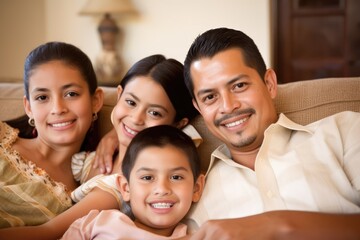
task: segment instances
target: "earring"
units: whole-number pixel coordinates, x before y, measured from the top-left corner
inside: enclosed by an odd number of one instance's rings
[[[93,113],[92,117],[92,121],[96,121],[98,118],[98,116],[96,112],[94,113]]]
[[[31,127],[35,127],[35,120],[33,118],[29,118],[28,123]]]

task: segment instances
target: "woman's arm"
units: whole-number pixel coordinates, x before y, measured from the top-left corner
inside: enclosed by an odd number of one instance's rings
[[[30,240],[32,239],[36,240],[57,239],[61,238],[61,237],[69,227],[75,220],[88,214],[89,211],[93,209],[103,210],[110,209],[119,209],[119,204],[115,197],[111,194],[98,188],[95,188],[83,199],[79,202],[64,212],[55,217],[49,221],[41,225],[37,226],[17,227],[2,229],[0,231],[0,239],[9,239],[14,240],[19,239],[20,240],[26,239]]]

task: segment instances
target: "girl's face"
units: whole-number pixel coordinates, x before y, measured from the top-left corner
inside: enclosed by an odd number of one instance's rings
[[[159,125],[173,125],[176,114],[176,112],[171,102],[162,86],[157,83],[149,77],[142,76],[140,77],[136,77],[129,82],[124,88],[116,105],[113,110],[111,117],[112,122],[117,133],[120,145],[126,148],[135,135],[142,130],[149,127]]]
[[[198,201],[202,189],[198,182],[194,183],[193,175],[187,155],[180,149],[171,145],[166,145],[162,147],[153,146],[145,148],[138,153],[134,166],[130,173],[130,178],[128,183],[123,176],[120,181],[120,190],[122,193],[125,201],[130,201],[130,205],[135,218],[135,224],[139,227],[154,233],[167,236],[172,233],[173,229],[183,218],[191,207],[192,202]]]
[[[60,61],[52,61],[47,63],[40,65],[34,69],[29,80],[29,101],[24,97],[25,110],[28,116],[34,119],[39,138],[48,145],[53,147],[66,146],[76,146],[80,147],[85,136],[92,123],[92,114],[99,111],[102,105],[102,98],[98,98],[102,91],[98,89],[94,96],[90,96],[88,85],[78,70],[74,67],[67,65]]]

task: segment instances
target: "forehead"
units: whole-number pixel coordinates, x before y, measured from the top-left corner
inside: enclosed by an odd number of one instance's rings
[[[195,96],[199,89],[211,87],[212,83],[213,84],[223,83],[236,78],[241,75],[247,75],[256,74],[256,70],[247,66],[245,63],[243,55],[241,50],[237,48],[232,48],[220,52],[215,55],[211,57],[202,58],[192,63],[190,70],[193,81],[194,86],[194,90]]]
[[[79,69],[62,61],[58,60],[54,60],[46,63],[41,64],[32,70],[29,80],[29,86],[40,85],[46,86],[51,84],[52,85],[69,85],[74,84],[79,85],[88,86],[88,84],[79,70]]]
[[[138,97],[150,102],[164,103],[161,105],[166,105],[171,104],[170,100],[164,88],[150,77],[146,76],[137,76],[132,79],[128,82],[124,88],[124,93],[131,93],[137,96]]]
[[[188,169],[190,168],[189,158],[185,152],[178,147],[174,146],[171,144],[167,144],[163,146],[148,146],[144,148],[137,154],[136,161],[134,165],[134,168],[144,167],[149,168],[158,168],[171,169],[181,167]]]

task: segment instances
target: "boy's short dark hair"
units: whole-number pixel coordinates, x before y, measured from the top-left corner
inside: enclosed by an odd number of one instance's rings
[[[187,156],[194,178],[194,183],[200,174],[201,168],[200,163],[200,159],[195,145],[192,139],[186,134],[181,130],[175,127],[167,125],[160,125],[158,126],[150,127],[143,130],[136,135],[130,143],[123,159],[122,166],[122,173],[129,182],[130,173],[134,166],[138,155],[143,149],[154,146],[157,147],[163,147],[167,145],[171,145],[182,150]]]

